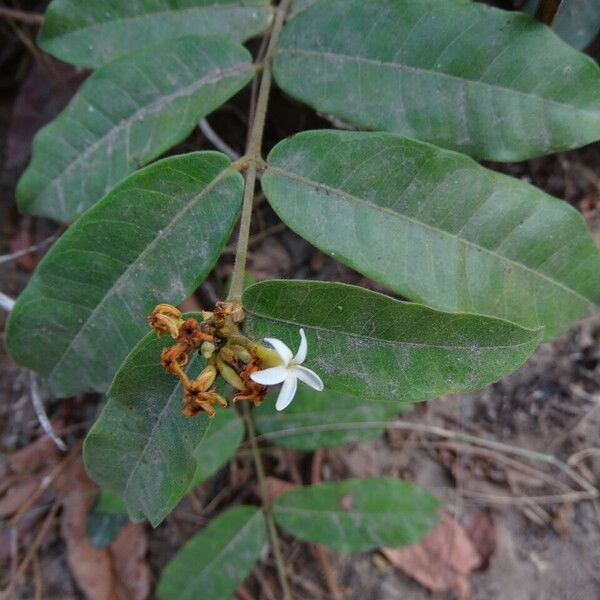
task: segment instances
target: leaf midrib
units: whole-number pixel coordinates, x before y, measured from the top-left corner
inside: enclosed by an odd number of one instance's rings
[[[167,401],[164,405],[154,423],[148,435],[148,439],[137,460],[133,468],[132,468],[123,488],[122,496],[126,499],[129,487],[129,486],[137,472],[143,458],[146,454],[151,442],[159,429],[161,428],[163,420],[167,414],[171,412],[171,405],[174,399],[180,397],[179,390],[181,385],[179,381],[177,381]],[[190,362],[187,368],[188,371],[195,363],[197,359],[197,354]],[[200,440],[199,445],[204,439],[204,435]]]
[[[522,263],[509,258],[483,246],[447,231],[388,208],[380,206],[363,198],[359,198],[341,189],[311,179],[269,164],[268,170],[272,170],[291,180],[295,180],[318,189],[322,189],[354,204],[366,206],[383,213],[391,215],[396,218],[413,224],[417,226],[448,238],[456,240],[465,245],[492,256],[499,260],[510,264],[548,282],[552,285],[560,288],[567,293],[584,301],[593,309],[599,307],[594,300],[569,287],[553,278]]]
[[[239,74],[240,75],[255,68],[249,62],[224,69],[220,69],[215,73],[207,75],[196,81],[165,96],[160,96],[153,102],[139,108],[133,113],[117,123],[91,144],[72,161],[67,164],[60,172],[55,174],[46,186],[39,192],[40,197],[50,189],[60,185],[62,191],[62,181],[65,176],[82,163],[99,148],[107,143],[141,117],[155,113],[178,98],[190,96],[204,86],[213,84]],[[131,159],[128,154],[127,159]]]
[[[395,69],[401,71],[411,72],[416,74],[469,83],[475,85],[481,86],[488,90],[496,91],[501,90],[520,96],[556,106],[563,110],[576,111],[600,121],[600,111],[593,111],[576,106],[560,102],[556,100],[500,85],[495,85],[484,81],[462,77],[443,72],[397,63],[327,51],[322,51],[279,47],[276,54],[297,54],[307,56],[317,56],[329,59],[336,59]]]
[[[163,242],[173,228],[188,211],[200,201],[218,185],[223,180],[236,171],[229,166],[224,169],[197,194],[190,199],[181,210],[174,214],[172,219],[167,226],[162,229],[162,233],[154,237],[142,252],[137,256],[114,282],[87,317],[76,334],[58,359],[55,365],[48,375],[48,380],[52,379],[61,366],[65,358],[71,351],[78,340],[90,322],[96,315],[110,297],[115,289],[120,288],[122,281],[129,275],[130,271],[138,265],[145,257],[150,252],[159,244]]]
[[[239,539],[252,524],[253,526],[253,521],[263,514],[258,509],[236,533],[219,551],[208,563],[206,563],[200,572],[190,579],[188,584],[183,587],[183,591],[181,593],[183,598],[186,598],[188,593],[190,590],[194,591],[194,586],[196,583],[218,560],[231,546],[238,542]]]
[[[261,313],[246,306],[244,308],[247,314],[268,320],[292,325],[297,328],[300,324],[303,328],[312,329],[375,342],[379,344],[385,344],[393,347],[402,345],[415,347],[432,348],[451,351],[454,350],[471,350],[474,344],[463,346],[452,346],[422,343],[399,340],[391,340],[383,338],[377,338],[370,336],[317,325],[304,323],[297,320],[292,320]],[[494,345],[496,346],[477,346],[476,351],[497,350],[508,350],[530,345],[537,339],[533,336],[531,339],[515,344],[508,346]],[[543,329],[541,328],[536,330],[525,330],[537,334],[538,339]],[[514,325],[516,328],[521,326]]]
[[[275,508],[282,511],[294,512],[313,515],[329,515],[355,517],[365,516],[369,518],[373,516],[384,516],[386,519],[391,518],[397,518],[400,516],[413,516],[414,513],[423,514],[422,510],[416,507],[402,511],[383,511],[379,509],[357,511],[340,509],[338,510],[328,509],[326,510],[302,508],[291,505],[276,504]]]

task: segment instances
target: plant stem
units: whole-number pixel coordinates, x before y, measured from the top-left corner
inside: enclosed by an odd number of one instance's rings
[[[554,20],[562,2],[562,0],[540,0],[535,15],[536,19],[549,26],[553,24]]]
[[[248,164],[246,172],[244,194],[236,254],[228,300],[233,301],[240,301],[243,290],[243,281],[245,268],[257,171],[259,166],[264,164],[261,154],[262,143],[268,103],[272,80],[272,62],[278,38],[283,26],[284,20],[289,8],[290,0],[282,0],[277,9],[274,23],[271,32],[269,44],[264,60],[261,80],[256,108],[250,132],[247,153],[245,157]]]
[[[268,492],[264,469],[260,452],[258,447],[254,420],[247,402],[244,402],[242,406],[244,419],[246,424],[259,485],[260,492],[268,531],[279,580],[283,594],[283,600],[291,600],[293,599],[287,578],[283,557],[281,552],[280,543],[276,527],[272,514],[271,507],[271,503]]]

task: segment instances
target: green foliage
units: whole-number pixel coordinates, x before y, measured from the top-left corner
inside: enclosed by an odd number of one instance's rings
[[[510,13],[465,0],[320,0],[293,18],[282,33],[274,69],[276,81],[286,92],[318,109],[367,129],[391,131],[464,152],[475,157],[506,161],[521,160],[545,153],[577,147],[600,139],[600,71],[593,61],[566,45],[544,26],[523,14]]]
[[[276,445],[294,449],[311,450],[340,446],[368,440],[383,434],[384,426],[380,424],[369,426],[371,422],[385,422],[400,412],[407,405],[399,403],[370,401],[366,402],[362,399],[328,389],[318,392],[306,386],[299,388],[291,405],[284,411],[276,411],[275,400],[272,393],[255,412],[256,425],[264,439]]]
[[[422,489],[407,482],[385,478],[371,479],[350,479],[340,483],[323,483],[291,490],[277,498],[273,506],[274,517],[278,525],[298,538],[307,542],[320,543],[341,551],[364,551],[379,547],[393,547],[416,544],[437,521],[438,500]]]
[[[200,283],[212,268],[228,238],[238,216],[242,200],[243,184],[240,174],[231,168],[229,159],[220,153],[202,152],[164,159],[130,176],[76,222],[49,251],[18,300],[8,320],[6,343],[15,360],[45,376],[54,392],[62,397],[81,391],[106,391],[114,374],[131,349],[147,331],[147,314],[157,302],[179,303]]]
[[[578,49],[583,49],[600,33],[600,3],[596,0],[562,0],[560,7],[552,27],[555,32],[568,43]],[[540,0],[527,0],[524,10],[533,15]]]
[[[271,205],[286,224],[328,254],[404,296],[441,310],[470,312],[503,318],[531,328],[545,327],[545,340],[562,335],[573,322],[591,315],[600,307],[600,253],[579,212],[564,202],[551,197],[528,184],[481,167],[466,156],[392,134],[331,131],[304,132],[280,143],[271,151],[262,184]]]
[[[266,542],[266,527],[263,515],[258,509],[248,506],[241,506],[226,511],[188,541],[169,563],[163,571],[158,588],[158,596],[165,600],[225,600],[231,597],[236,589],[245,579],[256,562]]]
[[[272,13],[268,0],[179,0],[129,0],[116,2],[112,0],[53,0],[46,12],[45,20],[38,39],[40,47],[64,61],[83,66],[95,68],[123,54],[152,43],[189,34],[222,34],[240,41],[264,31],[271,21]],[[173,72],[179,73],[197,62],[197,57],[192,57]]]
[[[292,347],[296,344],[299,328],[304,328],[308,341],[309,354],[306,365],[320,373],[326,387],[366,399],[411,402],[435,398],[440,395],[476,389],[502,377],[522,364],[540,342],[541,330],[527,330],[502,320],[475,315],[442,313],[418,304],[401,302],[380,294],[349,285],[306,281],[269,281],[253,285],[244,292],[243,301],[246,312],[245,331],[256,338],[270,336],[280,339]]]
[[[40,264],[7,321],[6,344],[14,359],[44,376],[56,396],[108,389],[108,402],[84,443],[85,467],[103,489],[87,520],[89,537],[99,548],[111,542],[128,518],[159,524],[190,489],[209,478],[234,455],[246,431],[235,409],[220,407],[211,422],[204,412],[189,418],[181,413],[182,380],[190,414],[210,401],[225,404],[213,387],[215,374],[223,375],[250,400],[260,400],[262,390],[248,379],[256,368],[275,365],[274,353],[259,343],[263,337],[276,338],[296,349],[300,327],[309,339],[307,363],[326,383],[322,393],[301,386],[292,405],[277,413],[272,394],[254,414],[262,437],[284,447],[306,450],[358,442],[380,435],[389,419],[409,403],[478,389],[518,369],[540,342],[560,336],[575,321],[593,314],[600,304],[600,254],[578,211],[522,182],[481,167],[465,155],[508,161],[575,147],[600,139],[600,69],[529,16],[501,11],[467,0],[292,0],[292,13],[277,45],[283,14],[275,22],[267,52],[257,63],[238,42],[267,29],[274,14],[269,0],[52,0],[39,39],[44,49],[74,64],[97,68],[62,114],[36,136],[32,161],[17,187],[21,210],[65,221],[77,219]],[[180,304],[212,270],[238,219],[245,188],[239,170],[246,170],[247,192],[239,240],[248,239],[255,171],[265,166],[260,155],[274,55],[274,80],[294,98],[372,132],[312,131],[282,141],[271,151],[261,180],[266,197],[284,222],[321,250],[415,303],[405,302],[351,285],[305,281],[269,281],[248,286],[243,296],[245,340],[238,330],[239,305],[222,305],[197,328],[182,327],[177,310],[168,307],[160,324],[179,333],[176,361],[189,358],[185,375],[164,371],[160,353],[175,340],[148,332],[147,315],[157,303]],[[438,501],[412,483],[382,478],[319,484],[286,492],[272,504],[276,523],[299,539],[351,552],[417,543],[437,519]],[[257,562],[266,540],[266,521],[259,508],[243,506],[227,510],[197,534],[171,560],[161,578],[157,594],[165,600],[222,600],[231,596]],[[216,151],[165,158],[136,172],[184,139],[200,120],[245,86],[260,71],[262,75],[247,155],[235,163]],[[555,29],[581,48],[600,25],[589,0],[565,0]],[[236,255],[233,289],[240,290],[245,258],[245,249]],[[283,353],[282,377],[304,373]]]
[[[244,436],[244,426],[241,419],[233,407],[228,410],[219,410],[215,416],[209,421],[207,430],[202,441],[195,451],[196,471],[189,488],[195,487],[210,477],[226,464],[235,453]]]
[[[95,547],[100,548],[107,546],[115,539],[123,527],[129,520],[126,506],[120,496],[107,490],[102,490],[88,515],[86,526],[88,538]]]
[[[21,211],[64,221],[71,221],[94,204],[117,183],[140,167],[156,158],[189,135],[200,119],[218,107],[248,83],[255,71],[250,54],[241,46],[224,38],[185,37],[147,48],[126,56],[98,70],[81,87],[65,110],[35,136],[32,161],[19,182],[17,194]]]
[[[208,426],[206,413],[191,419],[184,416],[180,410],[182,391],[178,379],[166,373],[160,364],[161,350],[174,342],[169,336],[158,337],[152,332],[145,336],[133,350],[120,368],[108,393],[109,399],[99,418],[87,436],[84,446],[84,458],[87,471],[99,485],[120,495],[125,503],[132,519],[137,521],[146,516],[153,526],[157,526],[174,507],[189,489],[197,469],[196,456]],[[190,361],[187,370],[189,376],[196,376],[204,366],[204,360],[196,354]]]

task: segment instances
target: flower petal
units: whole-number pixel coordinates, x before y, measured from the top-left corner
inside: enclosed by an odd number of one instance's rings
[[[304,330],[302,328],[298,331],[300,332],[301,340],[299,348],[296,354],[293,359],[294,364],[299,365],[303,363],[306,358],[307,352],[307,341]]]
[[[284,382],[280,391],[276,404],[276,409],[280,411],[284,410],[292,401],[296,392],[297,388],[297,379],[293,372],[288,372],[288,376]]]
[[[320,377],[312,370],[302,366],[294,366],[293,371],[298,378],[312,388],[318,391],[322,391],[324,389],[324,385]]]
[[[264,385],[276,385],[286,380],[289,372],[287,368],[281,365],[275,367],[262,370],[251,374],[251,379],[257,383]]]
[[[287,365],[291,360],[293,356],[293,353],[285,343],[275,338],[265,338],[265,341],[269,343],[275,350],[281,359],[284,365]]]

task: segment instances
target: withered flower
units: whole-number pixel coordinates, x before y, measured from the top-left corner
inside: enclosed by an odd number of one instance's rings
[[[204,383],[197,380],[193,380],[185,388],[183,399],[184,405],[182,409],[183,414],[187,416],[193,416],[204,410],[211,419],[217,413],[212,404],[218,404],[223,407],[227,407],[228,404],[226,400],[216,392],[214,388],[207,390],[203,390]]]
[[[179,329],[183,322],[181,318],[183,314],[175,307],[168,304],[158,304],[149,315],[148,320],[151,327],[156,330],[159,336],[169,333],[175,340],[179,334]]]

